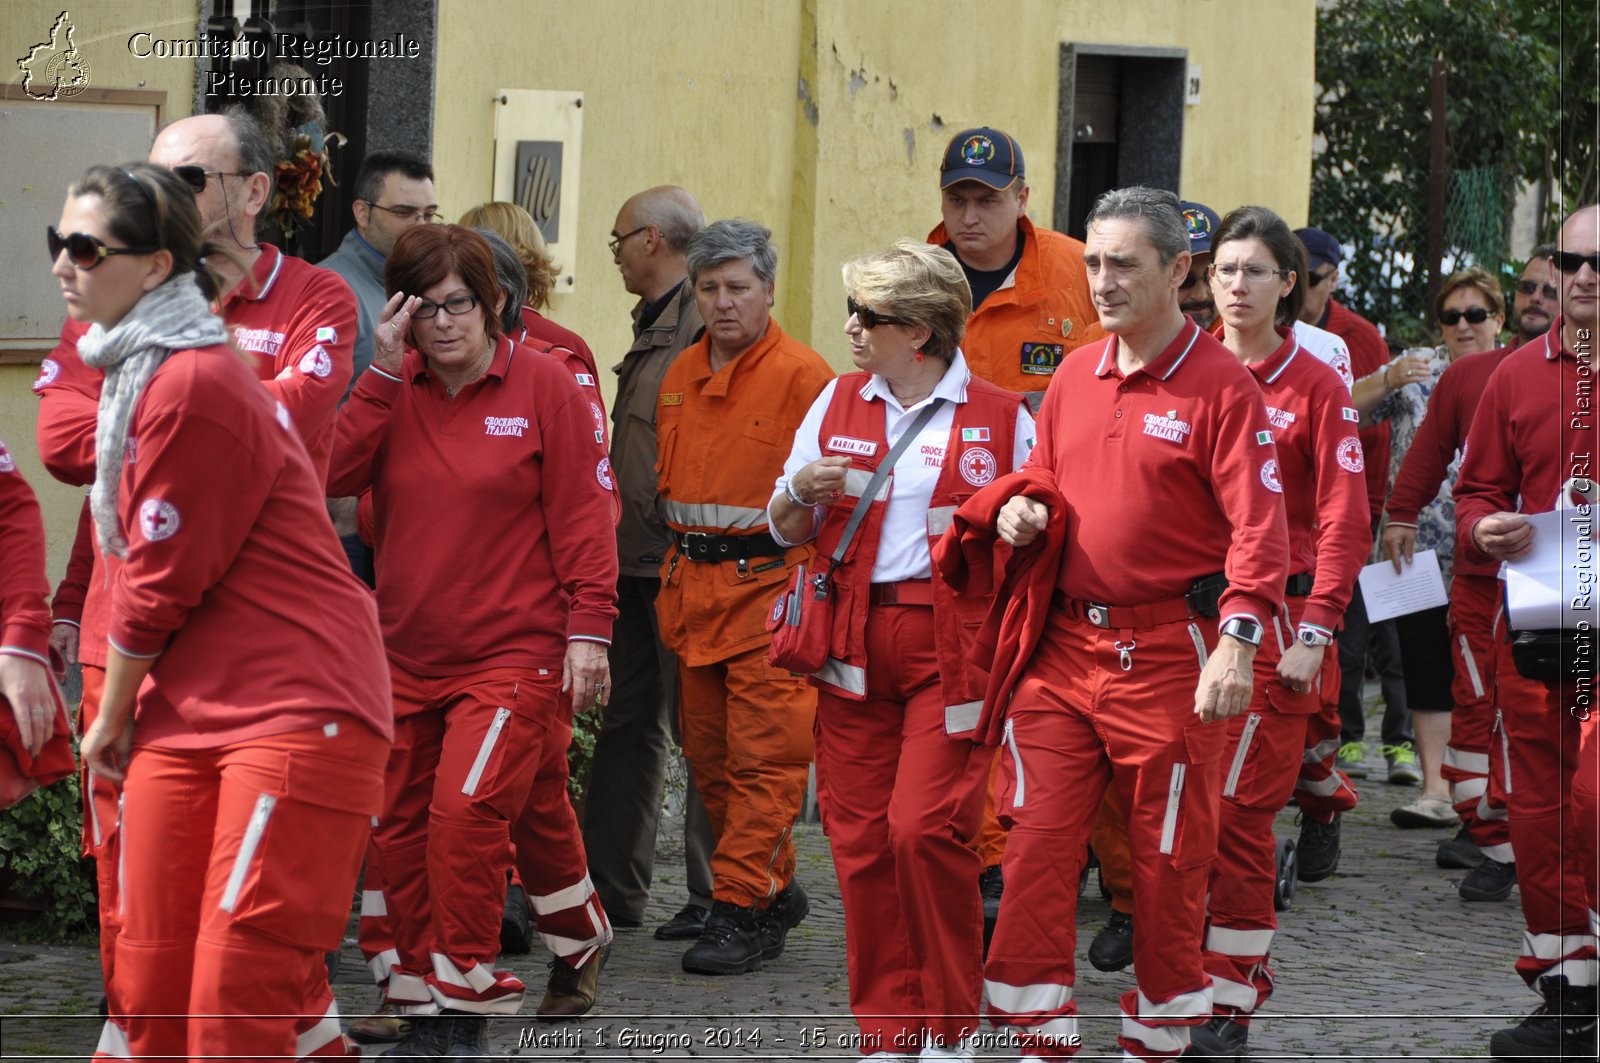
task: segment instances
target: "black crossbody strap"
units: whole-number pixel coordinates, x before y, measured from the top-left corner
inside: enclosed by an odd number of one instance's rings
[[[899,458],[947,400],[939,397],[927,406],[900,437],[880,464],[859,499],[848,521],[838,545],[830,558],[830,573],[840,565],[873,500]]]

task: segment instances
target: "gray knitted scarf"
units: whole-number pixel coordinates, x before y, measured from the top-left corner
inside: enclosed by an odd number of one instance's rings
[[[172,351],[226,343],[229,335],[196,283],[193,273],[178,274],[144,296],[111,330],[95,323],[78,341],[78,352],[85,365],[103,370],[104,379],[99,402],[95,442],[96,474],[89,501],[102,553],[125,558],[127,545],[118,528],[118,493],[130,423],[139,398],[153,374]]]

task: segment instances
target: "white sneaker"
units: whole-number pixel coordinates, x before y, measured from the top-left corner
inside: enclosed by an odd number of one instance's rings
[[[922,1063],[933,1063],[933,1061],[973,1061],[975,1056],[973,1042],[969,1039],[964,1039],[956,1045],[950,1048],[930,1046],[925,1046],[917,1058]]]
[[[1459,819],[1448,799],[1424,794],[1411,803],[1392,809],[1390,817],[1393,824],[1404,829],[1431,828],[1445,828],[1458,825]]]

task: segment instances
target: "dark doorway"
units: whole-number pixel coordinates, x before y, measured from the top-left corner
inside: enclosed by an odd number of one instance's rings
[[[1187,50],[1069,43],[1062,46],[1056,176],[1053,227],[1081,240],[1084,236],[1084,219],[1095,198],[1108,189],[1135,184],[1178,190],[1181,168],[1184,86]]]

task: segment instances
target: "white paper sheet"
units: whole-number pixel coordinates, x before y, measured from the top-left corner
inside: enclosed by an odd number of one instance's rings
[[[1364,567],[1358,576],[1368,620],[1375,622],[1444,605],[1449,602],[1435,550],[1424,550],[1415,552],[1411,564],[1402,563],[1402,571],[1397,574],[1392,563],[1386,560]]]
[[[1535,531],[1532,551],[1526,557],[1506,563],[1504,573],[1509,627],[1513,630],[1593,629],[1597,623],[1596,551],[1594,507],[1580,506],[1531,515],[1526,518]]]

